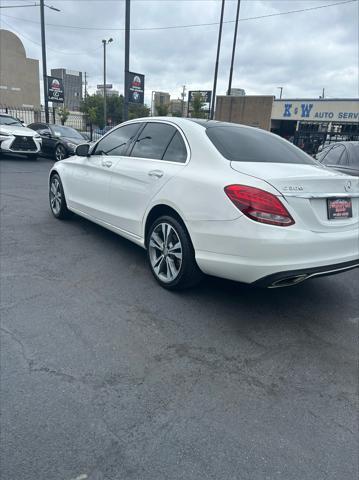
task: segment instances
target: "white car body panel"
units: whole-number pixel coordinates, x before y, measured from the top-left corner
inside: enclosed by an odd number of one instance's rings
[[[182,219],[192,240],[198,265],[204,273],[247,283],[255,282],[264,277],[281,272],[322,267],[359,261],[359,180],[316,165],[279,164],[260,162],[230,162],[221,155],[207,137],[203,127],[186,119],[157,118],[136,119],[130,122],[151,122],[156,121],[175,125],[186,139],[188,154],[187,163],[178,163],[132,157],[94,155],[89,157],[72,157],[55,164],[53,168],[61,177],[69,209],[145,247],[146,220],[152,209],[159,205],[170,206]],[[251,220],[235,207],[224,192],[224,186],[238,184],[259,188],[277,196],[295,220],[295,224],[287,227],[268,225]],[[327,220],[326,197],[351,196],[353,205],[353,218],[342,220]],[[149,176],[150,171],[158,171],[164,173],[160,178]],[[345,190],[350,179],[350,191]]]

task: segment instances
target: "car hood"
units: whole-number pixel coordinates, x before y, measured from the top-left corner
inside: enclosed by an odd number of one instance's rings
[[[33,136],[37,135],[37,132],[29,128],[20,126],[12,125],[0,125],[0,132],[1,132],[12,135],[25,136]]]

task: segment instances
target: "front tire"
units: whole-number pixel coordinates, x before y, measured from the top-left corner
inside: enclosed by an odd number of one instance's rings
[[[66,149],[62,144],[58,144],[55,149],[55,151],[54,156],[56,161],[60,161],[68,157]]]
[[[69,218],[71,212],[68,210],[65,196],[61,180],[58,174],[53,174],[51,177],[49,187],[49,194],[50,208],[55,218],[60,219],[64,219]]]
[[[148,233],[146,243],[148,259],[152,273],[157,281],[162,287],[173,290],[188,288],[199,282],[202,276],[195,259],[195,255],[191,240],[185,226],[178,220],[170,216],[162,216],[155,220],[151,226]]]

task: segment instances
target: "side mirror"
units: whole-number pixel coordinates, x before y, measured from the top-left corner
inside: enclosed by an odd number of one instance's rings
[[[89,155],[90,145],[88,144],[81,144],[77,146],[75,152],[76,155],[79,156],[85,157]]]
[[[51,137],[51,132],[47,130],[43,129],[45,130],[39,130],[38,132],[41,136],[46,137]]]

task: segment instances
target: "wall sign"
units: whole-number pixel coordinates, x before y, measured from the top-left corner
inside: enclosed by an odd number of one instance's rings
[[[272,110],[272,120],[296,120],[325,122],[352,123],[357,123],[359,120],[359,100],[305,100],[297,100],[274,100]]]

